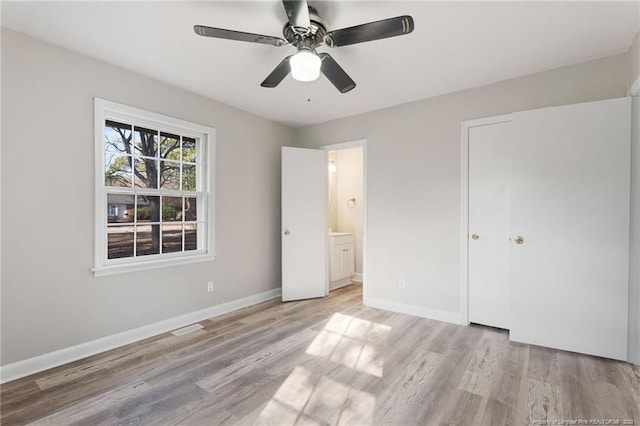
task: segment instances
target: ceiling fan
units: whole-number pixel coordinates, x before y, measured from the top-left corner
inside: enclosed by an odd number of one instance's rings
[[[202,36],[281,46],[290,45],[297,48],[297,53],[286,57],[267,77],[261,84],[262,87],[274,88],[291,72],[293,78],[300,81],[312,81],[317,79],[321,71],[342,94],[354,89],[356,84],[332,57],[326,52],[316,53],[316,48],[325,44],[330,47],[338,47],[407,34],[413,31],[415,25],[411,16],[405,15],[336,30],[328,31],[326,23],[318,14],[315,8],[308,5],[306,0],[291,1],[282,0],[288,19],[283,28],[283,38],[198,25],[193,26],[195,33]]]

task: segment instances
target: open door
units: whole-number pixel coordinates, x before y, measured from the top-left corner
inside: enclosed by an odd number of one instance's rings
[[[327,182],[327,163],[326,152],[320,150],[282,147],[282,301],[288,301],[327,296],[328,292],[328,241],[327,204],[328,193]]]

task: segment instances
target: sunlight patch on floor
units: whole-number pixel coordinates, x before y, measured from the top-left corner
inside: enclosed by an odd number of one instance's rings
[[[256,423],[276,425],[289,424],[324,424],[341,425],[372,424],[377,401],[374,395],[298,365],[293,370],[261,412]],[[384,360],[381,354],[389,334],[391,327],[340,313],[335,313],[306,350],[306,354],[317,357],[321,363],[325,360],[349,368],[370,378],[382,378]]]
[[[379,377],[383,376],[383,361],[380,349],[385,343],[388,334],[391,328],[388,326],[342,314],[335,313],[324,328],[307,349],[305,353],[335,362],[358,371],[364,372]]]
[[[291,373],[262,411],[256,423],[277,425],[286,424],[334,424],[339,425],[370,424],[373,420],[376,400],[374,396],[368,393],[357,390],[324,376],[317,375],[302,367],[298,366]]]

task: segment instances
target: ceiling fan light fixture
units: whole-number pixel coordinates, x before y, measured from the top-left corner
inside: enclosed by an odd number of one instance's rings
[[[308,82],[313,81],[319,78],[321,65],[321,58],[311,51],[307,50],[300,50],[299,52],[290,58],[291,76],[298,81]]]

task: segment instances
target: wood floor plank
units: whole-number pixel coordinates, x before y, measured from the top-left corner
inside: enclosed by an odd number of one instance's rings
[[[194,352],[190,358],[197,358],[217,347],[216,343],[220,343],[228,337],[215,331],[206,343],[187,335],[178,337],[171,334],[165,334],[163,339],[180,343],[163,346],[156,345],[157,339],[150,339],[143,344],[135,344],[113,351],[109,351],[109,355],[100,357],[103,361],[117,358],[122,362],[112,363],[107,367],[93,369],[91,373],[78,377],[72,381],[61,381],[62,386],[47,387],[44,391],[33,394],[25,393],[20,400],[15,398],[9,403],[3,398],[2,417],[10,416],[17,411],[23,411],[28,418],[50,409],[48,405],[63,406],[74,400],[100,391],[105,392],[132,376],[141,377],[148,377],[158,370],[163,371],[170,369],[175,362],[181,362],[185,359],[189,359],[190,352]],[[149,344],[162,350],[135,357],[129,357],[125,355],[139,347],[144,347]],[[84,362],[78,361],[71,364],[69,369],[82,368],[86,365],[90,366],[96,362],[94,357],[90,357]],[[56,378],[66,370],[63,366],[52,370],[52,377]],[[250,338],[252,331],[259,334],[261,330],[253,328],[255,330],[243,329],[243,337]],[[167,361],[172,351],[174,356],[174,361]]]
[[[387,324],[391,327],[387,342],[387,346],[384,352],[384,357],[382,377],[373,379],[370,375],[359,375],[354,381],[354,385],[361,389],[374,395],[380,395],[390,387],[398,376],[405,375],[405,371],[414,359],[417,352],[421,350],[429,351],[431,341],[438,333],[444,323],[414,318],[403,315]]]
[[[206,332],[200,330],[180,336],[167,334],[165,338],[152,341],[148,344],[141,346],[132,347],[118,352],[114,352],[111,356],[102,358],[99,363],[85,363],[36,380],[37,385],[43,390],[69,382],[75,381],[81,378],[106,369],[113,368],[118,365],[125,363],[132,358],[136,359],[144,357],[156,352],[165,350],[175,345],[187,345],[192,343],[197,340],[202,340],[208,337]]]
[[[206,409],[206,406],[205,409],[194,411],[185,412],[184,415],[175,417],[161,418],[157,424],[165,424],[187,426],[216,425],[219,426],[227,426],[240,424],[240,419],[225,410],[218,409],[211,411]]]
[[[491,385],[490,394],[490,398],[514,409],[518,408],[519,401],[524,401],[527,388],[526,373],[528,365],[529,346],[519,343],[509,342],[504,353],[495,369],[496,373]]]
[[[618,363],[614,360],[597,357],[590,357],[587,363],[587,367],[589,371],[591,380],[599,382],[604,382],[619,386],[623,386],[624,380],[622,371],[618,367]]]
[[[450,349],[461,352],[473,352],[477,347],[480,341],[486,334],[486,327],[479,326],[474,324],[472,324],[466,327],[457,327],[454,333],[450,338],[449,350]]]
[[[473,425],[480,412],[484,410],[483,397],[476,394],[456,389],[452,393],[448,404],[440,421],[440,425]]]
[[[239,379],[219,388],[215,391],[209,394],[209,399],[216,401],[209,407],[212,409],[224,409],[236,416],[241,418],[252,412],[256,406],[265,403],[271,399],[286,380],[290,373],[282,376],[275,376],[268,374],[261,370],[255,370],[243,376]]]
[[[490,426],[508,426],[521,424],[516,413],[513,408],[503,403],[492,398],[489,398],[486,404],[480,424]]]
[[[640,366],[624,363],[617,363],[620,373],[622,377],[622,382],[618,387],[626,394],[630,393],[636,401],[638,406],[640,407]]]
[[[5,384],[0,385],[0,422],[4,425],[42,424],[121,425],[251,425],[255,424],[380,425],[522,425],[556,420],[599,419],[628,420],[640,425],[640,367],[621,362],[510,342],[506,331],[477,325],[460,326],[362,306],[362,285],[353,285],[332,291],[328,298],[283,303],[275,299],[200,322],[202,329],[179,337],[167,333]]]
[[[560,381],[559,369],[558,365],[557,350],[538,346],[531,346],[529,350],[529,361],[527,375],[530,378],[543,382],[558,385]]]
[[[593,390],[595,398],[601,405],[601,419],[612,419],[619,420],[621,424],[628,424],[631,419],[640,419],[640,407],[636,401],[632,396],[620,390],[617,386],[607,382],[597,381],[593,383]]]
[[[126,403],[122,404],[116,409],[111,409],[120,424],[160,424],[159,419],[193,402],[203,398],[204,391],[193,384],[178,384],[174,385],[157,387],[150,386],[144,391],[129,399]]]
[[[126,403],[129,399],[150,389],[149,385],[142,381],[136,381],[131,383],[97,396],[85,399],[65,409],[58,411],[29,424],[32,425],[69,424],[81,421],[99,412],[116,405]]]
[[[299,331],[309,327],[309,323],[315,323],[321,316],[317,314],[315,316],[309,317],[304,321],[277,321],[271,324],[257,328],[236,338],[219,342],[211,347],[195,353],[180,353],[175,355],[172,360],[145,372],[144,376],[147,381],[155,385],[165,382],[183,381],[190,380],[194,383],[233,363],[261,350],[266,346],[277,342]]]
[[[92,380],[88,382],[72,382],[58,387],[41,390],[19,401],[4,407],[1,412],[3,424],[24,424],[46,416],[56,410],[60,410],[73,405],[82,400],[89,397],[98,397],[99,395],[107,393],[130,381],[132,376],[126,375],[116,374],[112,376],[106,376],[100,380]]]
[[[498,373],[499,363],[506,350],[506,346],[502,341],[495,339],[490,336],[485,336],[479,342],[458,386],[459,389],[468,392],[481,396],[489,396],[490,390],[494,379]]]
[[[427,384],[420,399],[421,401],[416,417],[405,417],[403,421],[408,422],[416,421],[422,424],[439,424],[441,417],[445,414],[444,409],[449,401],[450,395],[454,394],[472,356],[471,352],[465,352],[449,350],[444,353],[439,369],[434,374],[429,377]]]
[[[563,419],[562,414],[559,385],[544,382],[534,378],[528,377],[528,391],[526,409],[525,424],[539,424],[544,421],[558,421]]]
[[[405,421],[409,418],[415,419],[420,410],[420,405],[422,402],[424,394],[428,392],[431,384],[428,380],[438,369],[444,359],[444,355],[433,352],[420,350],[414,357],[404,370],[379,398],[376,405],[376,420],[379,420],[381,424],[387,424],[397,421]]]
[[[208,377],[202,379],[196,383],[200,387],[208,392],[212,392],[230,382],[240,377],[255,368],[265,368],[277,358],[290,351],[294,350],[302,345],[307,345],[313,338],[317,336],[317,332],[310,330],[303,330],[282,340],[236,362]]]
[[[558,352],[559,369],[560,377],[560,386],[562,405],[562,414],[564,419],[578,419],[601,418],[602,410],[594,394],[592,387],[592,382],[588,365],[590,356],[565,352]]]
[[[439,329],[437,333],[431,340],[429,349],[433,352],[444,353],[451,348],[454,342],[454,338],[451,337],[457,335],[455,334],[460,333],[455,325],[446,323],[443,323]]]

